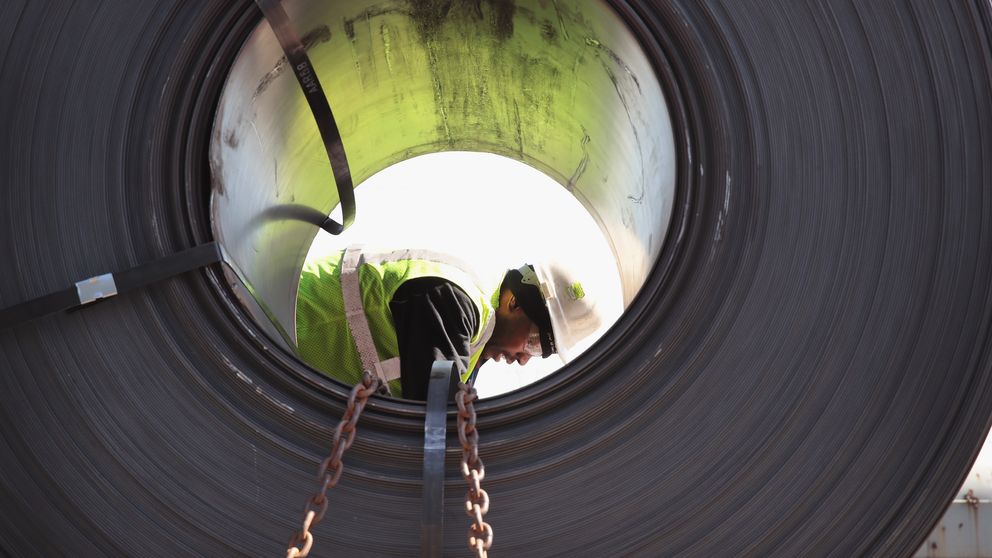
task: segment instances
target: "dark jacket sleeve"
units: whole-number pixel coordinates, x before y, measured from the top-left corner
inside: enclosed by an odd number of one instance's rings
[[[470,359],[470,341],[479,321],[475,306],[466,293],[449,281],[433,277],[410,280],[404,283],[394,295],[390,305],[397,337],[401,366],[401,382],[404,399],[426,400],[431,367],[436,360],[455,360],[459,375],[466,370]]]

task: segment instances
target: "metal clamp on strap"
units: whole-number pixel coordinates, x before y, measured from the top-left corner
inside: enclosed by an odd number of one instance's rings
[[[76,283],[76,287],[79,299],[79,304],[83,305],[91,303],[103,298],[107,298],[117,295],[117,287],[112,274],[99,275]]]

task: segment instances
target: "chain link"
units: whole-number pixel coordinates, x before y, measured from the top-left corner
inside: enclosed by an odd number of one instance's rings
[[[467,515],[473,519],[468,535],[468,545],[476,554],[477,558],[486,558],[493,542],[493,531],[491,526],[482,519],[489,509],[489,497],[486,491],[482,489],[481,482],[485,476],[484,464],[478,454],[479,435],[476,426],[476,414],[473,403],[478,397],[476,390],[472,387],[463,383],[459,383],[459,390],[455,396],[458,409],[458,434],[462,449],[461,467],[463,476],[469,486],[465,501]]]
[[[321,521],[326,513],[328,505],[326,492],[338,484],[344,468],[342,461],[343,454],[354,442],[357,432],[357,422],[370,396],[381,388],[380,379],[366,371],[362,381],[354,386],[350,394],[345,412],[334,433],[329,456],[321,463],[317,477],[320,484],[319,490],[307,501],[304,511],[304,517],[301,530],[294,534],[289,543],[286,554],[286,558],[305,558],[312,548],[314,540],[310,528]]]

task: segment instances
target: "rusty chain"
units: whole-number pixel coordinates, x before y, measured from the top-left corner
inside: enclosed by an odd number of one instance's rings
[[[380,379],[366,371],[362,381],[354,386],[350,394],[345,412],[334,433],[329,456],[321,463],[317,477],[321,488],[306,502],[301,530],[294,534],[289,542],[286,554],[286,558],[306,558],[315,542],[309,528],[322,520],[327,510],[328,503],[326,493],[338,483],[344,468],[342,461],[343,454],[354,442],[357,432],[357,422],[370,396],[380,389]]]
[[[489,509],[489,495],[480,486],[485,474],[484,464],[478,454],[479,435],[476,426],[476,414],[473,403],[478,397],[475,388],[459,382],[459,390],[455,396],[458,409],[458,434],[462,449],[461,469],[464,477],[469,486],[465,501],[467,515],[473,519],[468,534],[468,546],[474,550],[478,558],[486,558],[493,541],[493,531],[491,526],[482,519]]]

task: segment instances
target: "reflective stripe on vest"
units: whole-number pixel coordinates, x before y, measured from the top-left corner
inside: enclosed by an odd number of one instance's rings
[[[388,389],[389,381],[399,379],[401,375],[399,356],[384,361],[380,360],[366,316],[361,294],[361,289],[358,270],[362,262],[362,251],[360,246],[351,246],[344,252],[340,278],[346,318],[358,353],[365,371],[372,371]]]

